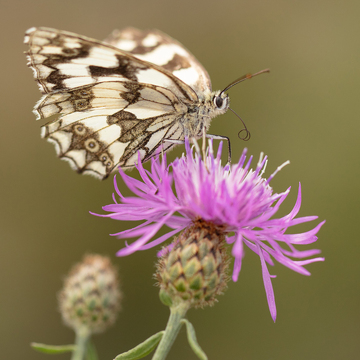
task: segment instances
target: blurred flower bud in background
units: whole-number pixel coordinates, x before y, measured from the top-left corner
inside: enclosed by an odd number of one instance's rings
[[[63,320],[66,325],[74,329],[75,332],[89,335],[91,334],[103,332],[115,322],[120,306],[121,294],[118,281],[117,273],[109,258],[99,255],[86,255],[81,263],[76,264],[71,270],[64,282],[64,286],[59,295],[59,305]]]

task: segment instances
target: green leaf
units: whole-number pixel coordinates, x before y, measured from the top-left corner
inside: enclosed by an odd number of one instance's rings
[[[54,345],[48,345],[34,342],[30,344],[33,349],[43,353],[52,354],[59,354],[67,352],[73,352],[76,346],[74,345],[62,345],[58,346]]]
[[[96,349],[93,343],[89,340],[87,344],[86,359],[87,360],[98,360],[98,357]]]
[[[154,350],[160,341],[165,331],[161,331],[153,335],[143,342],[132,349],[122,354],[120,354],[113,360],[135,360],[143,358]]]
[[[193,326],[188,320],[182,318],[181,322],[186,325],[188,341],[190,346],[199,359],[204,360],[208,360],[208,358],[204,351],[201,348],[197,341],[195,330]]]

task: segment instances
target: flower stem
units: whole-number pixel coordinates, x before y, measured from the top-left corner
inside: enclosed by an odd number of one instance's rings
[[[87,344],[90,337],[89,333],[85,332],[77,331],[76,334],[76,338],[75,343],[76,347],[72,354],[71,360],[84,360],[87,348]]]
[[[189,305],[185,303],[182,303],[176,306],[170,307],[170,316],[166,327],[165,332],[153,356],[152,360],[165,360],[168,353],[177,336],[182,324],[181,321],[184,317],[186,313],[189,308]]]

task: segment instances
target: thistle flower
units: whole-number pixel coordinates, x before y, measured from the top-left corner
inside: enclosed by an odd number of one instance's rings
[[[59,295],[59,304],[62,317],[66,325],[74,329],[77,334],[83,334],[87,335],[102,332],[115,322],[117,314],[120,308],[119,304],[121,296],[119,289],[117,275],[115,269],[112,265],[109,258],[99,255],[86,255],[82,262],[75,265],[71,270],[68,276],[65,280],[63,288]]]
[[[315,220],[318,216],[311,216],[295,218],[299,211],[301,203],[301,188],[299,184],[298,196],[294,207],[288,215],[280,218],[273,218],[290,191],[290,188],[279,194],[273,192],[270,183],[274,176],[285,164],[281,166],[268,178],[263,177],[268,158],[261,156],[255,169],[250,169],[252,157],[246,162],[246,148],[243,152],[238,163],[222,167],[221,162],[222,143],[215,157],[211,140],[206,157],[202,159],[199,153],[191,149],[187,139],[185,143],[186,153],[181,158],[175,160],[168,168],[165,155],[163,160],[152,159],[150,171],[144,169],[139,157],[137,168],[143,181],[131,177],[119,169],[124,182],[133,193],[133,197],[126,197],[121,194],[114,177],[115,190],[120,198],[120,204],[114,198],[114,203],[102,208],[111,214],[98,215],[124,221],[145,221],[137,227],[114,234],[119,238],[139,238],[119,251],[117,256],[125,256],[140,250],[147,250],[162,243],[182,230],[187,229],[200,220],[216,228],[224,237],[224,241],[231,246],[231,252],[235,260],[232,277],[233,281],[237,281],[241,268],[245,245],[259,256],[267,299],[272,319],[276,320],[276,309],[273,289],[267,265],[274,265],[273,259],[302,275],[310,275],[309,271],[305,269],[304,265],[325,259],[320,257],[303,260],[296,260],[310,257],[320,253],[318,249],[299,251],[293,245],[313,244],[317,239],[316,234],[324,223],[322,222],[306,233],[286,234],[287,229],[295,225]],[[164,225],[171,229],[166,234],[154,240],[151,240]]]

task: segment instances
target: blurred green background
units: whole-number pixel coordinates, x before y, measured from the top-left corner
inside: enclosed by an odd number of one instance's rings
[[[256,158],[262,150],[269,156],[267,176],[288,158],[292,163],[278,174],[272,183],[275,191],[280,192],[292,185],[292,192],[282,207],[281,215],[290,210],[295,202],[298,182],[302,182],[303,200],[300,216],[315,215],[328,221],[320,232],[316,247],[321,248],[327,261],[306,266],[313,276],[305,277],[279,265],[269,270],[278,277],[273,280],[278,312],[277,323],[272,323],[261,278],[260,259],[247,249],[239,281],[230,284],[226,293],[213,308],[189,311],[188,318],[195,325],[199,342],[211,359],[277,359],[359,359],[360,341],[359,240],[357,223],[359,219],[359,123],[360,1],[339,1],[243,1],[173,1],[57,0],[9,1],[1,0],[1,133],[1,263],[0,347],[2,359],[45,359],[51,357],[32,351],[29,346],[30,341],[61,344],[73,342],[73,333],[62,325],[57,308],[56,295],[69,268],[86,253],[93,252],[109,255],[118,266],[124,295],[123,310],[116,325],[107,332],[94,338],[101,359],[110,359],[165,327],[169,310],[160,303],[152,275],[156,258],[156,249],[134,254],[126,258],[116,258],[115,253],[124,243],[107,234],[128,228],[130,224],[93,217],[88,211],[101,212],[101,207],[111,202],[112,180],[101,181],[74,173],[68,164],[57,159],[53,146],[40,138],[40,126],[31,111],[40,94],[25,61],[23,39],[24,30],[33,26],[46,26],[70,31],[103,40],[113,29],[129,26],[141,28],[158,28],[183,43],[199,60],[210,73],[214,90],[222,88],[239,76],[269,67],[272,72],[237,86],[229,91],[232,107],[245,121],[252,134],[251,140],[245,143],[236,138],[242,124],[230,112],[212,121],[211,133],[230,136],[235,161],[245,145]],[[197,359],[189,348],[183,328],[168,359]],[[170,161],[182,153],[183,147],[179,146],[169,154]],[[68,359],[70,355],[60,355],[56,359]],[[295,230],[302,231],[310,229],[309,225]]]

